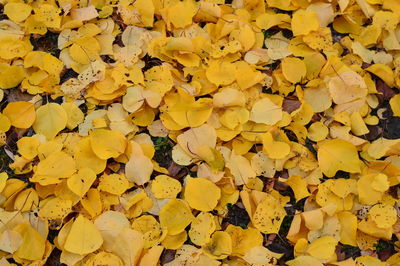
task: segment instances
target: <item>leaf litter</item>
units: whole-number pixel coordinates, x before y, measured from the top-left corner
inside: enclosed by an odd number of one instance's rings
[[[399,265],[400,232],[399,209],[400,163],[400,140],[397,126],[400,115],[400,6],[397,0],[342,0],[320,1],[285,0],[204,0],[162,1],[158,0],[90,1],[35,1],[3,0],[1,4],[0,42],[0,260],[2,265],[51,265],[58,263],[71,265]]]

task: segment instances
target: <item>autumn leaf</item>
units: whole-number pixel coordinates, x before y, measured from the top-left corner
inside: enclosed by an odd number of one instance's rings
[[[400,83],[399,39],[400,11],[398,0],[271,0],[93,1],[13,1],[2,1],[2,18],[0,22],[0,236],[1,264],[42,265],[222,265],[400,265],[396,241],[399,237],[398,192],[400,169],[399,97]]]
[[[338,170],[346,171],[352,173],[356,173],[360,172],[360,162],[356,148],[350,143],[346,141],[342,140],[328,140],[319,144],[318,151],[318,159],[322,172],[329,177],[333,177]]]
[[[31,127],[34,122],[36,118],[36,114],[34,105],[33,103],[20,101],[21,102],[15,102],[9,103],[3,111],[3,114],[8,117],[9,120],[11,125],[16,127],[19,128],[27,128]]]
[[[49,103],[49,104],[39,107],[36,112],[37,117],[32,127],[34,128],[35,132],[45,135],[47,139],[51,140],[56,136],[58,132],[59,132],[66,127],[68,118],[67,114],[63,108],[59,105],[55,103]]]

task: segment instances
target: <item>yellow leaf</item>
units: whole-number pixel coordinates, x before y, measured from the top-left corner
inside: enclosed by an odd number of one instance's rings
[[[186,0],[178,2],[177,3],[171,6],[167,9],[167,21],[171,22],[175,28],[182,28],[192,24],[192,19],[193,17],[196,13],[198,9],[194,2],[190,0]]]
[[[161,119],[166,128],[173,130],[180,129],[187,127],[198,127],[204,124],[210,116],[212,112],[213,108],[212,103],[212,99],[208,98],[202,98],[196,101],[195,102],[194,98],[188,95],[181,95],[167,104],[171,106],[167,113],[166,111],[160,115],[160,119]]]
[[[282,159],[286,157],[290,152],[291,149],[289,144],[285,142],[281,141],[275,141],[272,136],[271,132],[268,132],[264,134],[263,135],[262,139],[263,143],[263,151],[269,158],[274,159]]]
[[[0,194],[3,191],[6,185],[6,182],[8,178],[8,174],[5,172],[0,172]]]
[[[15,22],[21,22],[25,20],[31,13],[32,9],[30,5],[24,3],[10,2],[4,6],[4,14],[6,14],[9,19]]]
[[[88,168],[82,168],[75,174],[68,178],[67,183],[69,189],[73,192],[80,197],[83,197],[90,188],[93,183],[96,179],[96,175],[92,169]]]
[[[100,214],[103,209],[103,205],[100,197],[100,193],[97,189],[91,188],[87,193],[83,199],[81,199],[81,203],[83,208],[88,212],[91,217],[94,217]]]
[[[238,40],[243,48],[244,51],[247,51],[253,47],[255,43],[255,32],[253,28],[248,25],[247,25],[238,30],[234,30],[231,34],[231,38],[235,40]],[[262,77],[263,76],[260,72],[255,73]]]
[[[164,65],[159,65],[161,66],[157,66],[153,67],[145,72],[145,82],[146,88],[154,92],[157,92],[163,95],[168,92],[172,88],[173,84],[173,79],[172,75],[171,70]],[[138,76],[137,74],[134,76]],[[140,83],[142,82],[137,82]]]
[[[305,35],[313,31],[317,31],[319,27],[319,23],[317,14],[313,11],[308,11],[301,9],[294,13],[292,18],[291,25],[293,33],[295,36],[300,35]]]
[[[100,45],[96,39],[93,37],[87,36],[80,39],[69,48],[69,53],[72,59],[77,62],[84,65],[89,64],[97,59],[99,55],[101,49]]]
[[[353,112],[350,117],[351,125],[351,129],[354,134],[354,135],[359,136],[363,135],[368,134],[369,130],[366,125],[362,117],[359,112]]]
[[[378,159],[384,156],[394,155],[393,154],[393,153],[397,148],[397,147],[400,143],[400,139],[387,139],[382,137],[370,143],[369,147],[368,148],[368,155],[375,159]]]
[[[76,148],[74,156],[76,163],[77,170],[78,169],[87,168],[91,168],[96,174],[102,173],[106,166],[106,159],[102,159],[97,156],[93,151],[91,147],[90,140],[91,139],[87,137],[80,140],[77,145]]]
[[[0,57],[7,60],[17,58],[19,57],[22,58],[29,52],[33,49],[33,47],[30,43],[29,41],[23,41],[16,38],[9,37],[5,37],[5,38],[0,39]],[[9,4],[13,4],[14,3],[9,3]]]
[[[13,230],[4,230],[1,235],[0,238],[0,250],[10,253],[13,253],[22,245],[23,241],[21,234]]]
[[[382,64],[374,64],[367,68],[366,69],[366,70],[374,74],[383,80],[388,86],[393,87],[394,85],[394,74],[392,70],[389,66]]]
[[[290,176],[286,182],[292,189],[295,195],[295,197],[296,201],[297,201],[310,195],[310,194],[307,188],[307,181],[301,177],[296,175],[292,175],[294,176]]]
[[[306,227],[311,230],[318,230],[322,228],[324,224],[324,220],[323,213],[321,209],[314,209],[316,210],[305,211],[301,213],[301,216],[303,219]]]
[[[358,220],[357,222],[357,217],[353,214],[351,212],[345,211],[346,212],[342,212],[338,213],[338,218],[339,220],[341,225],[340,240],[341,243],[348,245],[356,246],[357,245],[356,241],[357,227]]]
[[[234,75],[236,68],[234,64],[228,62],[222,61],[223,62],[217,61],[211,61],[206,71],[206,76],[208,80],[217,86],[222,85],[228,85],[232,83],[235,79],[235,75]]]
[[[262,82],[265,78],[265,76],[254,68],[249,64],[243,61],[240,61],[235,63],[236,67],[235,76],[235,78],[240,88],[243,90],[247,89],[257,84]]]
[[[140,262],[139,266],[157,265],[155,264],[157,264],[164,249],[162,246],[155,246],[145,251],[140,260]]]
[[[134,10],[138,12],[140,16],[140,23],[134,23],[144,27],[153,27],[154,13],[154,9],[155,9],[152,1],[143,0],[139,0],[134,2],[132,6]]]
[[[39,198],[37,193],[35,189],[30,188],[24,190],[18,194],[18,195],[15,199],[14,205],[14,209],[23,212],[29,211],[37,208],[39,202]]]
[[[356,265],[360,265],[377,266],[384,266],[388,264],[385,262],[380,261],[379,259],[371,256],[360,256],[355,259]]]
[[[326,140],[319,144],[318,151],[318,162],[323,173],[328,177],[332,177],[340,170],[352,173],[360,173],[360,161],[358,155],[357,150],[354,145],[346,141],[338,139],[333,140]]]
[[[386,228],[381,228],[377,227],[376,223],[370,219],[363,219],[365,220],[361,220],[358,224],[358,230],[364,233],[374,237],[379,238],[387,239],[387,240],[391,239],[393,233],[393,229],[392,227]]]
[[[313,141],[317,142],[320,141],[324,140],[327,136],[329,132],[328,128],[321,122],[319,120],[318,122],[314,122],[308,129],[308,135],[307,137]]]
[[[45,252],[45,244],[46,240],[28,223],[22,223],[13,228],[13,230],[18,233],[22,236],[23,241],[15,253],[15,255],[22,259],[31,260],[41,260]]]
[[[136,153],[132,154],[128,162],[126,163],[125,168],[125,174],[127,179],[132,182],[138,185],[143,185],[148,182],[153,171],[153,164],[150,159],[141,152],[140,153]]]
[[[112,250],[113,253],[123,260],[124,265],[136,265],[139,260],[143,247],[144,242],[142,234],[140,232],[133,230],[129,228],[123,228],[120,233],[116,239],[115,244]]]
[[[26,20],[25,22],[26,32],[30,34],[38,34],[42,35],[46,34],[47,30],[47,28],[45,24],[43,22],[36,20],[34,16],[29,16]]]
[[[11,125],[11,123],[8,117],[5,115],[1,113],[0,114],[0,132],[6,133],[4,132],[6,132],[10,129]],[[1,89],[0,91],[2,91]]]
[[[324,111],[329,108],[332,104],[332,98],[327,88],[307,88],[304,92],[304,101],[310,105],[315,113],[321,112]]]
[[[286,262],[290,266],[301,266],[305,265],[316,266],[321,266],[325,265],[323,264],[317,259],[310,256],[299,256],[294,259]]]
[[[200,157],[200,153],[201,153],[200,149],[203,147],[207,147],[214,148],[216,143],[217,138],[215,129],[211,126],[207,124],[202,125],[202,126],[190,129],[181,134],[177,137],[177,141],[181,148],[187,153],[193,157]]]
[[[101,234],[103,239],[103,246],[106,251],[111,251],[114,245],[118,239],[119,234],[121,233],[124,228],[130,228],[130,223],[127,217],[121,212],[113,211],[109,210],[104,212],[95,219],[94,224]],[[66,224],[64,227],[68,226]]]
[[[230,171],[234,178],[234,181],[236,185],[242,185],[247,184],[248,180],[256,177],[256,173],[252,167],[248,159],[245,157],[241,155],[237,155],[233,152],[232,151],[230,158],[226,161],[226,166]]]
[[[257,245],[259,246],[254,247],[251,249],[244,255],[243,259],[251,265],[265,265],[276,264],[277,259],[278,259],[283,255],[276,253],[273,252],[261,245]]]
[[[340,104],[356,100],[357,99],[362,98],[366,96],[368,91],[366,84],[362,77],[354,71],[346,71],[341,73],[334,77],[330,80],[328,85],[330,94],[331,94],[333,100],[336,104]]]
[[[225,231],[231,236],[232,242],[232,253],[237,254],[240,256],[244,256],[245,254],[249,255],[248,252],[253,248],[257,246],[261,246],[263,241],[262,235],[257,229],[249,227],[244,230],[242,227],[229,224]]]
[[[52,140],[58,133],[66,127],[67,122],[68,118],[67,114],[63,108],[59,104],[55,103],[49,103],[42,106],[37,109],[36,114],[37,116],[32,128],[34,129],[36,133],[44,135],[48,140]]]
[[[398,253],[396,253],[392,255],[386,262],[388,265],[393,266],[400,263],[400,254]]]
[[[225,166],[225,162],[223,157],[221,153],[218,150],[210,148],[206,146],[202,146],[198,151],[199,151],[199,157],[202,159],[211,167],[212,171],[216,172],[221,171],[223,170]]]
[[[389,102],[390,104],[391,109],[393,113],[393,117],[394,116],[400,117],[400,95],[397,94],[392,97]]]
[[[17,141],[18,152],[25,158],[29,160],[33,160],[38,154],[38,148],[40,144],[39,140],[37,138],[31,137],[23,137]]]
[[[278,33],[265,40],[265,45],[268,49],[267,53],[270,58],[274,60],[282,59],[283,58],[292,54],[292,52],[288,49],[290,41],[290,40],[284,37],[282,33],[283,32],[278,32]]]
[[[104,129],[96,129],[92,131],[91,130],[89,140],[90,138],[90,144],[94,153],[101,159],[106,160],[110,158],[115,158],[124,153],[127,143],[125,137],[121,132],[112,130]]]
[[[221,108],[225,107],[240,106],[244,106],[245,104],[245,96],[243,92],[237,89],[231,88],[227,88],[215,93],[213,99],[213,103],[214,107]]]
[[[156,176],[151,185],[152,192],[156,198],[160,199],[171,198],[176,198],[177,194],[181,191],[182,187],[179,181],[178,180],[173,178],[166,175],[159,175],[157,176]]]
[[[266,97],[261,99],[254,103],[251,110],[250,115],[250,119],[248,120],[258,123],[263,123],[269,125],[273,125],[275,124],[282,119],[283,115],[282,108],[274,103],[268,98]]]
[[[100,191],[104,191],[114,195],[122,195],[127,189],[131,187],[131,186],[125,175],[117,174],[111,174],[109,175],[105,174],[101,176],[100,181],[98,188]]]
[[[317,239],[311,242],[311,243],[307,248],[307,253],[313,257],[321,260],[328,261],[332,259],[336,256],[335,252],[336,244],[337,246],[338,242],[336,239],[331,236],[324,236],[322,237]]]
[[[143,87],[139,85],[136,86],[128,87],[127,92],[123,97],[122,103],[125,110],[129,112],[134,112],[138,110],[144,103],[144,99],[145,100]]]
[[[255,227],[260,230],[260,232],[267,234],[272,233],[276,233],[278,232],[284,217],[286,213],[285,209],[283,208],[278,200],[270,194],[266,194],[264,199],[257,205],[256,209],[252,218],[252,221]]]
[[[209,211],[213,210],[216,206],[221,196],[220,188],[213,183],[209,180],[204,178],[194,178],[188,177],[187,183],[186,183],[184,196],[186,200],[192,208],[202,211]]]
[[[154,109],[150,108],[151,107],[144,106],[146,107],[140,110],[135,113],[132,119],[132,123],[135,125],[143,127],[146,127],[150,125],[154,120],[156,115]]]
[[[36,67],[47,72],[48,73],[55,76],[55,77],[59,77],[62,70],[64,66],[63,62],[59,59],[48,53],[41,51],[31,51],[25,56],[24,61],[24,66],[25,68],[32,67]]]
[[[84,115],[82,111],[80,110],[78,106],[73,103],[65,103],[61,105],[64,109],[67,115],[67,120],[66,127],[71,130],[78,126],[80,124],[84,121]]]
[[[85,265],[89,266],[104,265],[123,266],[123,263],[121,259],[117,256],[111,253],[104,252],[100,252],[90,257],[89,258],[86,262]]]
[[[44,201],[41,201],[41,208],[39,212],[39,216],[44,218],[51,219],[62,219],[68,215],[71,211],[72,206],[72,202],[70,200],[62,199],[58,197],[52,197],[54,198],[49,198]]]
[[[83,255],[88,254],[95,251],[100,248],[103,242],[102,236],[98,230],[90,220],[81,215],[79,215],[73,223],[65,242],[64,249],[72,253]]]
[[[144,215],[132,221],[132,229],[133,229],[143,234],[144,244],[144,248],[147,249],[151,247],[156,246],[161,241],[164,236],[160,225],[154,217],[150,215]]]
[[[391,206],[386,204],[378,204],[376,205],[375,205],[370,209],[368,213],[372,221],[374,221],[379,228],[388,228],[392,226],[396,223],[397,219],[397,213],[395,209]]]
[[[182,231],[181,233],[174,235],[167,235],[163,240],[161,244],[162,244],[164,248],[169,249],[175,250],[181,248],[184,243],[187,239],[187,233],[186,231]]]
[[[290,82],[295,84],[300,82],[305,78],[307,70],[306,71],[306,66],[304,62],[298,58],[291,57],[287,57],[282,60],[282,72],[285,78]]]
[[[361,204],[365,204],[370,205],[374,204],[381,200],[383,195],[383,192],[389,189],[389,183],[386,175],[380,173],[378,174],[371,174],[361,175],[361,176],[357,183],[357,188],[359,196],[359,200]]]
[[[352,179],[347,179],[339,178],[334,181],[334,185],[331,186],[330,189],[333,193],[339,197],[344,199],[346,197],[351,193],[356,194],[356,180]]]
[[[51,154],[45,159],[40,161],[37,167],[31,180],[33,182],[37,182],[43,185],[53,184],[61,182],[61,178],[67,178],[74,174],[76,170],[75,162],[73,158],[69,155],[62,151],[58,151]]]
[[[290,22],[290,16],[286,14],[264,13],[263,13],[256,18],[256,24],[260,29],[267,30],[270,28],[283,23],[286,22],[286,23]]]
[[[36,118],[36,116],[34,104],[33,104],[29,102],[20,101],[16,102],[12,102],[7,105],[3,111],[3,114],[8,117],[12,126],[19,128],[27,128],[31,127],[34,122]]]
[[[336,187],[336,180],[330,179],[325,182],[318,185],[318,191],[316,197],[316,202],[321,206],[327,208],[323,211],[329,212],[327,211],[330,210],[329,213],[333,212],[337,210],[350,210],[353,206],[353,195],[348,195],[344,198],[342,198],[338,196],[332,191],[332,187]],[[355,194],[357,193],[353,191],[351,191]]]
[[[190,224],[194,218],[192,214],[188,204],[184,200],[178,199],[173,199],[166,203],[162,208],[159,214],[160,224],[167,229],[169,235],[176,235],[182,232],[186,227],[186,226]]]
[[[255,155],[251,158],[251,166],[254,170],[256,173],[256,175],[260,175],[266,177],[271,177],[275,175],[276,170],[274,160],[270,159],[264,152],[260,151]]]
[[[365,62],[369,64],[371,63],[374,58],[375,54],[376,55],[375,51],[372,51],[366,48],[360,43],[356,41],[352,44],[353,53],[354,53],[360,56],[363,60]]]
[[[95,6],[91,5],[86,6],[88,7],[77,8],[73,8],[71,11],[71,17],[75,20],[87,21],[95,18],[98,17],[99,14],[98,14],[96,9]]]
[[[300,107],[300,108],[296,110],[291,113],[293,124],[296,123],[292,126],[294,129],[296,124],[298,125],[301,126],[306,125],[310,122],[314,114],[314,112],[312,106],[306,103],[303,103]]]
[[[216,259],[223,259],[229,256],[232,252],[232,241],[231,237],[227,232],[221,231],[216,231],[212,236],[210,242],[205,245],[202,250],[205,254],[211,258]]]
[[[191,225],[189,232],[189,236],[191,241],[195,244],[199,246],[202,246],[209,242],[211,238],[211,234],[216,230],[216,225],[215,220],[213,215],[209,213],[201,212],[196,217],[192,222]]]
[[[61,11],[60,9],[53,5],[43,3],[45,4],[38,5],[38,7],[33,9],[35,14],[34,16],[35,20],[42,22],[46,27],[53,28],[59,28],[61,24],[61,16],[58,15]]]

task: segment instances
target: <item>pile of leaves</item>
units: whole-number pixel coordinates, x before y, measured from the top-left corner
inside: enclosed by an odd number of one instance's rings
[[[61,0],[1,0],[0,43],[0,264],[32,265],[222,265],[400,265],[399,243],[400,233],[399,206],[400,162],[400,0],[232,0],[101,0],[83,1]]]

